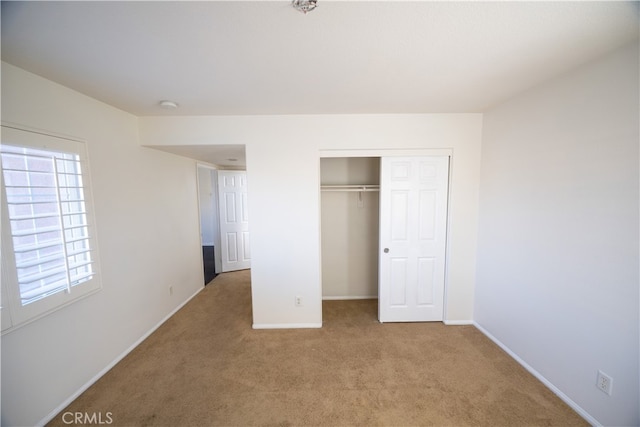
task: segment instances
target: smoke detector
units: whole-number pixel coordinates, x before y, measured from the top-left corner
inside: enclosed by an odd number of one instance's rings
[[[178,108],[178,104],[176,102],[168,100],[163,100],[158,103],[158,104],[161,108],[166,109],[173,110],[171,109],[176,109]]]

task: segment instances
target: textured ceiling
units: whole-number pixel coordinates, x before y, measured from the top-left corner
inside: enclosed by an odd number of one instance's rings
[[[638,2],[353,2],[320,0],[318,8],[305,16],[291,7],[289,1],[129,2],[2,2],[2,60],[40,75],[139,116],[160,115],[223,115],[481,112],[541,82],[638,37]],[[156,103],[165,98],[181,104],[178,110],[161,110]]]
[[[638,38],[638,2],[519,2],[341,1],[319,0],[318,8],[305,16],[292,8],[288,0],[280,1],[224,1],[60,2],[2,1],[1,12],[2,60],[139,116],[180,115],[232,115],[481,112],[533,86]],[[244,146],[166,146],[163,150],[228,168],[244,167]],[[181,104],[177,110],[162,110],[156,104],[165,98]]]

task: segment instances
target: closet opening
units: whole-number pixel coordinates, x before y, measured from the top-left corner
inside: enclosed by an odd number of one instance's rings
[[[362,304],[348,304],[349,310],[363,310],[377,320],[378,307],[379,211],[380,157],[332,157],[320,159],[321,205],[322,296],[323,309],[327,300],[362,300]]]

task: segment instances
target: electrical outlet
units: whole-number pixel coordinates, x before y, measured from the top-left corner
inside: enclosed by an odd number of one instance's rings
[[[611,377],[599,370],[598,373],[596,385],[599,389],[610,396],[611,396],[612,392],[613,379]]]
[[[296,296],[295,299],[295,306],[297,307],[301,307],[303,305],[302,302],[302,297],[300,296]]]

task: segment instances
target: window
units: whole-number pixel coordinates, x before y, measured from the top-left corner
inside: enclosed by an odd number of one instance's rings
[[[99,288],[97,259],[88,183],[88,171],[84,143],[3,126],[0,154],[3,186],[2,205],[4,221],[2,226],[3,280],[3,298],[2,302],[3,330],[20,325],[60,307]]]

